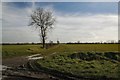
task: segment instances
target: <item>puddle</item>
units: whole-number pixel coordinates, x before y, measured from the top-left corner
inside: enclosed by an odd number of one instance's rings
[[[41,59],[44,57],[41,57],[41,54],[34,54],[36,55],[32,55],[27,57],[29,61],[30,60],[34,60]]]
[[[11,67],[9,67],[4,65],[0,65],[0,71],[3,71],[9,68]]]

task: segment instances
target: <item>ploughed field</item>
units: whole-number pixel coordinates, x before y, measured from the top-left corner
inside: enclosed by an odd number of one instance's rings
[[[18,56],[25,56],[33,54],[37,54],[39,53],[45,58],[36,61],[36,63],[34,63],[36,69],[37,66],[37,70],[40,71],[42,70],[43,72],[51,74],[56,76],[61,77],[68,79],[77,79],[81,78],[86,79],[90,78],[93,79],[113,79],[117,79],[119,80],[120,72],[120,55],[119,51],[120,47],[119,44],[58,44],[60,45],[55,45],[50,48],[46,49],[43,49],[39,46],[41,45],[4,45],[2,46],[2,50],[3,60],[7,58],[10,58]]]

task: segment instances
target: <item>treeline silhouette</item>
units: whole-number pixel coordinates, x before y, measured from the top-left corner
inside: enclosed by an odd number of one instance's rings
[[[58,43],[60,44],[120,44],[120,43],[116,42],[113,43],[109,42],[110,43],[106,42],[102,42],[104,43],[98,42],[85,42],[81,43],[73,42],[69,42],[67,43]],[[42,45],[42,43],[0,43],[0,45]],[[46,45],[49,44],[54,45],[59,44],[57,43],[46,43]]]
[[[37,45],[42,45],[42,43],[0,43],[3,45],[34,45],[32,44]],[[52,43],[54,45],[58,44],[56,43]],[[47,44],[51,44],[51,43],[45,43]]]
[[[104,42],[106,43],[95,42],[89,43],[91,42],[79,43],[72,43],[70,42],[65,44],[120,44],[120,43],[114,42],[116,43],[108,43]]]
[[[2,45],[28,45],[37,44],[35,45],[39,44],[43,44],[41,43],[2,43]]]

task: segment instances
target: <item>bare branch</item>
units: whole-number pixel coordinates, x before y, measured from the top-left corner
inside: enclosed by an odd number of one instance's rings
[[[43,45],[43,48],[45,44],[45,40],[47,39],[47,32],[51,29],[52,29],[55,22],[55,17],[54,19],[52,11],[49,11],[42,8],[39,8],[35,10],[31,15],[31,21],[29,25],[29,26],[33,26],[37,29],[38,29],[40,35],[39,35],[42,41]]]

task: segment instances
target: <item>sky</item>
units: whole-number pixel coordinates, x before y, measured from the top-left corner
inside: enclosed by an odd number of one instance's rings
[[[0,43],[2,43],[2,5],[0,1]]]
[[[118,3],[116,2],[34,2],[36,3],[30,2],[3,2],[2,5],[2,41],[3,43],[10,42],[8,43],[19,42],[40,42],[40,37],[39,39],[38,33],[32,26],[28,26],[28,25],[30,21],[30,16],[32,12],[34,9],[39,7],[52,10],[54,15],[56,19],[56,22],[52,31],[48,33],[48,37],[47,41],[48,43],[51,39],[54,43],[55,42],[58,40],[61,42],[78,42],[76,41],[85,42],[97,42],[99,41],[118,40]]]
[[[30,2],[34,1],[39,2],[119,2],[119,0],[0,0],[3,2]]]

